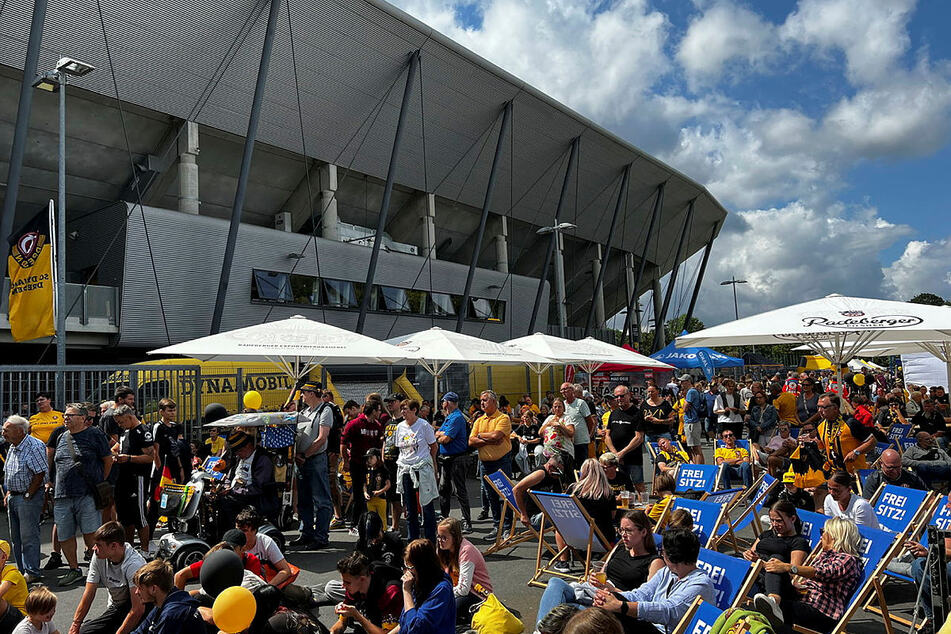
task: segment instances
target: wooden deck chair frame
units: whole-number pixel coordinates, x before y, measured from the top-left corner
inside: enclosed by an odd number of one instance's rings
[[[728,609],[737,608],[748,602],[750,598],[750,594],[765,566],[765,562],[761,560],[754,562],[747,562],[741,558],[735,557],[713,550],[718,555],[750,564],[749,567],[732,600],[724,610]]]
[[[944,496],[932,495],[917,518],[917,523],[901,542],[919,540],[930,523],[933,515]],[[906,618],[895,614],[889,611],[884,612],[879,606],[873,605],[874,597],[870,596],[862,606],[864,611],[876,614],[885,617],[907,628],[913,627],[913,622]],[[900,578],[890,575],[883,568],[877,580],[879,586],[890,580],[901,582]],[[927,621],[919,621],[915,629],[921,629]]]
[[[727,522],[727,531],[722,535],[718,535],[720,526],[724,524],[724,518],[727,514],[724,504],[720,509],[717,519],[709,537],[705,542],[701,542],[701,547],[711,550],[716,550],[716,546],[719,541],[729,536],[736,547],[736,538],[731,528]],[[673,510],[678,498],[675,497],[666,507],[664,511],[658,519],[654,529],[654,533],[659,533],[666,525]],[[690,498],[682,498],[686,501]]]
[[[545,588],[547,584],[539,580],[546,574],[578,582],[582,581],[589,575],[593,551],[594,539],[598,539],[601,545],[605,550],[602,559],[606,558],[613,548],[575,495],[558,494],[572,499],[589,525],[589,531],[585,553],[584,568],[581,575],[574,575],[560,572],[554,569],[554,565],[562,554],[570,552],[573,548],[566,543],[565,547],[557,551],[550,549],[555,554],[543,564],[543,543],[542,536],[548,530],[557,530],[557,525],[548,514],[533,491],[529,492],[542,514],[542,521],[539,532],[539,542],[536,553],[535,572],[526,585]],[[546,523],[551,525],[546,527]]]
[[[731,534],[734,547],[740,553],[739,546],[748,547],[753,543],[739,537],[738,532],[742,530],[741,523],[752,515],[751,521],[749,523],[756,539],[763,532],[757,517],[757,507],[775,488],[783,486],[780,478],[774,478],[774,482],[761,492],[759,490],[768,474],[763,472],[750,489],[745,489],[743,494],[737,498],[727,510],[726,518],[729,526],[728,531],[722,535],[718,536],[717,546],[727,534]],[[744,505],[748,507],[737,517],[735,521],[731,519],[732,511]]]
[[[867,599],[871,602],[877,602],[880,613],[883,617],[886,634],[895,634],[895,632],[879,578],[889,563],[902,548],[907,532],[898,535],[883,556],[853,595],[853,600],[847,605],[846,610],[829,634],[845,634],[845,629],[849,621],[862,609]],[[801,634],[823,634],[814,630],[796,624],[793,629]],[[821,546],[817,545],[804,562],[807,566],[819,553]]]
[[[483,555],[487,556],[503,550],[512,548],[529,541],[538,541],[540,549],[544,545],[550,552],[555,553],[557,549],[544,539],[543,535],[545,531],[537,531],[533,526],[522,523],[520,517],[520,511],[512,505],[506,496],[502,493],[486,473],[484,477],[486,482],[499,497],[502,504],[501,516],[493,544],[483,551]],[[511,526],[507,534],[504,532],[505,519],[507,512],[512,514]],[[503,471],[503,474],[514,492],[514,484]],[[521,525],[521,530],[517,527]],[[549,530],[554,530],[552,526]]]
[[[674,629],[671,634],[690,634],[687,630],[700,608],[702,604],[706,603],[721,613],[724,611],[705,601],[698,595],[689,606],[687,611]]]

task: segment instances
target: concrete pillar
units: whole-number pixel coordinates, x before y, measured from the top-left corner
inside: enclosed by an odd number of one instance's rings
[[[566,293],[563,251],[563,241],[561,231],[555,231],[555,276],[556,313],[560,329],[559,336],[566,337],[565,331],[567,324]],[[554,226],[558,225],[557,218]]]
[[[505,216],[498,216],[497,229],[495,239],[496,261],[495,267],[497,271],[504,273],[508,273],[509,269],[508,262],[508,253],[507,242],[508,238],[507,219]]]
[[[420,255],[424,257],[428,255],[434,260],[437,258],[436,250],[435,213],[435,195],[432,193],[424,193],[419,199],[419,207],[420,229],[422,235]]]
[[[184,129],[178,139],[178,153],[179,157],[178,170],[178,181],[179,185],[178,198],[179,211],[195,215],[199,214],[200,201],[199,196],[199,174],[197,160],[200,149],[199,144],[199,128],[197,123],[192,121],[186,121]]]
[[[652,280],[653,294],[653,305],[655,332],[660,332],[659,336],[660,348],[666,345],[664,326],[662,322],[662,314],[663,294],[660,277],[655,275]]]
[[[335,240],[339,239],[338,225],[339,221],[336,193],[338,185],[336,164],[325,163],[320,165],[318,169],[319,203],[318,211],[320,218],[321,236],[326,239]]]
[[[605,323],[605,311],[604,302],[603,283],[601,288],[593,288],[593,306],[595,313],[596,328],[603,328]],[[599,278],[602,264],[602,245],[595,243],[596,250],[595,257],[591,260],[592,270],[592,283],[596,284]]]
[[[624,259],[625,279],[626,287],[625,285],[626,292],[625,297],[630,298],[635,291],[634,287],[635,277],[635,267],[634,254],[629,252],[624,252]]]

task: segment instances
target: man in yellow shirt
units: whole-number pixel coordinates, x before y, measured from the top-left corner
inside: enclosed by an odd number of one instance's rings
[[[36,395],[35,402],[39,411],[29,418],[30,426],[30,435],[34,436],[46,444],[54,430],[63,424],[63,413],[53,409],[51,403],[51,395],[45,392],[41,392]]]
[[[753,485],[752,468],[749,451],[745,448],[737,445],[735,433],[730,430],[724,430],[721,435],[723,444],[715,449],[714,457],[716,465],[723,465],[720,477],[720,488],[729,488],[732,477],[742,479],[745,487],[749,488]]]
[[[798,414],[796,397],[792,392],[782,392],[782,383],[774,382],[769,384],[770,398],[778,413],[779,421],[788,423],[791,426],[799,426],[800,422],[798,418]]]
[[[511,418],[498,408],[498,397],[494,391],[486,390],[480,394],[480,407],[484,414],[474,421],[468,442],[469,448],[478,448],[479,462],[479,474],[483,495],[488,499],[493,519],[493,524],[497,528],[501,515],[501,501],[493,489],[487,486],[483,476],[500,470],[512,478],[511,457]]]

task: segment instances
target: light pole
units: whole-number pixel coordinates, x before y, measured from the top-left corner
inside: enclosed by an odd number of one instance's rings
[[[57,369],[56,376],[56,401],[61,407],[65,407],[65,380],[64,371],[66,363],[66,176],[66,88],[68,76],[80,77],[89,74],[96,68],[91,65],[68,57],[62,57],[57,63],[55,70],[40,75],[33,83],[33,87],[42,90],[59,93],[58,168],[58,188],[56,240],[56,312],[55,316]]]
[[[566,222],[559,223],[556,218],[554,226],[542,227],[535,232],[539,235],[552,234],[555,254],[555,279],[556,307],[560,331],[560,336],[564,337],[567,324],[567,318],[565,301],[566,297],[563,252],[563,246],[561,236],[561,231],[575,229],[577,225]]]
[[[739,280],[735,279],[735,275],[731,275],[731,280],[723,281],[719,285],[733,285],[733,293],[735,313],[735,319],[738,320],[738,310],[736,290],[736,284],[744,284],[749,283],[745,280]]]

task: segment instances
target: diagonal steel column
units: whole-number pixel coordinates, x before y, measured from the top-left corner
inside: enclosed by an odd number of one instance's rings
[[[5,241],[12,232],[15,219],[16,206],[32,106],[33,90],[32,84],[35,78],[47,8],[47,0],[35,0],[34,4],[20,91],[17,113],[11,150],[3,212],[0,218],[0,239]],[[0,259],[0,282],[7,276],[8,257],[5,253]],[[59,406],[65,406],[60,401]]]
[[[663,347],[664,331],[664,326],[672,297],[680,266],[682,264],[681,258],[687,233],[692,221],[695,204],[696,199],[692,199],[688,205],[687,216],[683,225],[680,238],[662,307],[659,321],[655,321],[654,340],[654,349],[658,350]]]
[[[420,58],[420,51],[416,50],[411,56],[395,134],[381,204],[376,231],[373,244],[356,328],[356,332],[362,334],[365,327],[366,316],[369,307],[378,259],[386,224],[395,175],[405,123]]]
[[[603,283],[606,269],[609,262],[611,250],[611,246],[615,231],[618,218],[622,209],[625,205],[626,197],[632,164],[628,164],[624,169],[621,183],[616,204],[611,221],[608,238],[600,266],[598,275],[592,296],[592,306],[588,316],[585,328],[585,337],[589,336],[592,328],[595,316],[595,304],[597,295],[603,292]]]
[[[694,312],[700,289],[705,273],[714,240],[721,222],[716,222],[713,227],[710,238],[706,246],[689,306],[684,323],[684,328],[688,327]]]
[[[238,234],[241,222],[253,152],[264,94],[278,16],[282,2],[278,0],[270,0],[270,7],[255,89],[249,119],[241,166],[233,204],[232,213],[219,282],[210,332],[214,334],[220,333],[221,324]]]
[[[635,339],[631,330],[633,313],[638,297],[638,289],[645,269],[647,258],[647,252],[656,223],[662,211],[666,181],[658,185],[653,208],[644,246],[639,261],[637,273],[634,280],[633,291],[628,303],[624,327],[622,333],[622,340],[628,335],[629,345],[635,346]],[[637,343],[639,343],[640,327],[638,323]]]
[[[543,294],[544,285],[558,236],[558,231],[552,231],[552,239],[547,250],[542,270],[541,270],[534,304],[527,334],[534,334],[539,308]],[[567,194],[571,174],[576,162],[580,137],[575,137],[572,141],[567,167],[555,212],[553,226],[556,226]]]
[[[489,213],[489,209],[504,145],[504,140],[507,135],[512,113],[512,102],[508,101],[505,105],[496,148],[488,180],[480,222],[468,271],[462,300],[457,317],[456,332],[461,332],[466,316],[475,270],[477,266]]]

